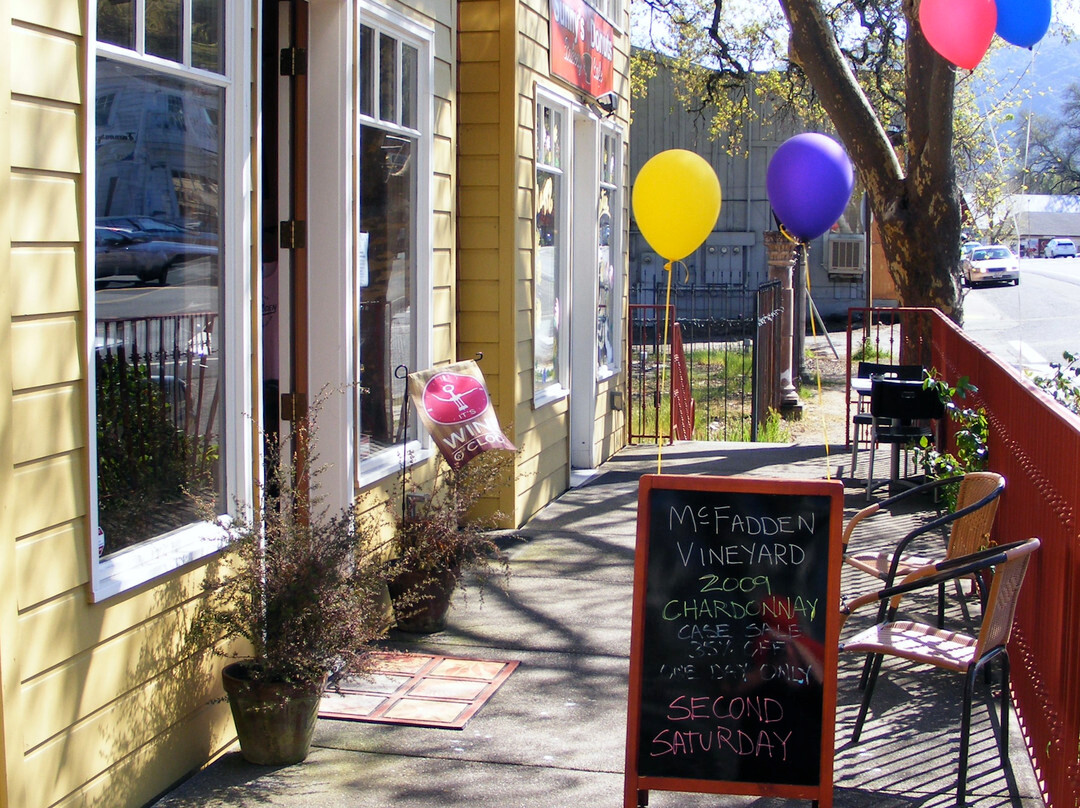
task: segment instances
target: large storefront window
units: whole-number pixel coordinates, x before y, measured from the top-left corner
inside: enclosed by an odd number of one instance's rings
[[[566,283],[568,247],[564,223],[566,214],[568,186],[564,179],[565,122],[570,118],[567,110],[541,100],[537,105],[536,132],[536,194],[534,290],[534,397],[539,402],[562,393],[565,382],[565,359],[561,339],[565,302],[563,298]]]
[[[177,536],[200,522],[208,507],[225,511],[225,419],[233,408],[225,372],[243,372],[241,363],[232,371],[226,349],[229,331],[239,325],[227,317],[226,301],[240,271],[225,260],[226,180],[224,174],[229,77],[225,73],[224,0],[190,0],[167,3],[154,0],[99,0],[94,145],[94,323],[92,357],[96,413],[96,580],[113,577],[136,580],[161,567],[133,560],[132,551],[165,537],[175,549]],[[167,552],[173,559],[154,557],[166,567],[189,560],[188,554]],[[138,563],[143,573],[121,570]]]
[[[603,377],[614,373],[618,368],[619,353],[620,301],[618,295],[620,274],[616,266],[620,256],[621,216],[621,202],[619,192],[620,173],[619,138],[616,131],[602,130],[601,135],[601,156],[597,216],[598,269],[596,334],[597,338],[597,362],[598,376]]]
[[[418,232],[430,218],[418,206],[420,133],[418,129],[421,97],[418,66],[422,42],[410,42],[401,32],[360,25],[359,217],[360,357],[359,424],[361,460],[405,444],[416,432],[405,416],[406,396],[406,371],[417,371],[419,320],[417,297],[419,289]]]

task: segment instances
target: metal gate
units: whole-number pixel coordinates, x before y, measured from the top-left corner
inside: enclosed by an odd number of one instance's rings
[[[692,287],[679,289],[675,305],[631,304],[628,337],[629,361],[630,443],[669,442],[676,439],[747,441],[758,439],[759,426],[767,421],[770,410],[779,408],[779,283],[771,281],[752,291],[728,286],[721,295],[714,288]],[[692,428],[674,430],[672,412],[674,370],[684,368],[690,408],[694,415]],[[668,326],[665,340],[665,313],[680,325],[683,349],[679,357],[672,356],[672,325]],[[641,289],[639,284],[632,291],[633,299],[663,298],[658,288]],[[700,315],[689,318],[675,316],[683,307]]]

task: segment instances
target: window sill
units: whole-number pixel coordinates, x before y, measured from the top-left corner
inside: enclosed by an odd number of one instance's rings
[[[597,382],[603,382],[618,375],[620,369],[616,366],[604,366],[597,369]]]
[[[568,389],[559,384],[554,384],[534,393],[533,404],[535,410],[552,403],[566,398],[570,394]]]
[[[422,447],[419,441],[410,441],[408,444],[384,450],[360,461],[357,483],[360,489],[364,489],[374,485],[389,477],[402,472],[404,466],[410,466],[426,461],[436,453],[432,447]]]
[[[221,527],[206,523],[193,524],[98,560],[94,565],[91,584],[91,602],[99,602],[174,572],[182,567],[218,552],[228,541]]]

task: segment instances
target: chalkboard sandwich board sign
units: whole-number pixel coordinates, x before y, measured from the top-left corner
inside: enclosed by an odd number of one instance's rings
[[[624,808],[646,805],[649,789],[810,799],[827,808],[831,806],[839,619],[843,485],[838,481],[645,475],[639,489]]]

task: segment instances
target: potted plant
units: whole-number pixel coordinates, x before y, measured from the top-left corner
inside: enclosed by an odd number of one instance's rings
[[[468,572],[481,589],[495,575],[508,576],[509,567],[496,542],[498,525],[506,518],[500,511],[479,511],[480,500],[492,495],[504,481],[514,459],[513,451],[494,450],[483,453],[459,469],[451,469],[440,457],[434,479],[427,485],[419,484],[410,471],[402,474],[398,497],[391,502],[393,523],[391,545],[394,558],[389,567],[389,588],[398,628],[407,632],[432,633],[443,629],[453,593]]]
[[[204,585],[205,596],[190,628],[187,640],[202,649],[213,644],[215,651],[235,660],[221,671],[244,759],[257,764],[287,766],[307,757],[320,702],[328,677],[363,673],[368,669],[370,644],[389,629],[392,619],[386,601],[385,547],[381,547],[351,505],[332,513],[318,493],[319,471],[306,458],[314,438],[314,415],[295,423],[289,444],[294,450],[268,454],[281,460],[270,463],[254,519],[240,516],[225,524],[227,547],[221,570],[209,575]],[[251,655],[221,652],[218,644],[235,639],[246,641]]]

